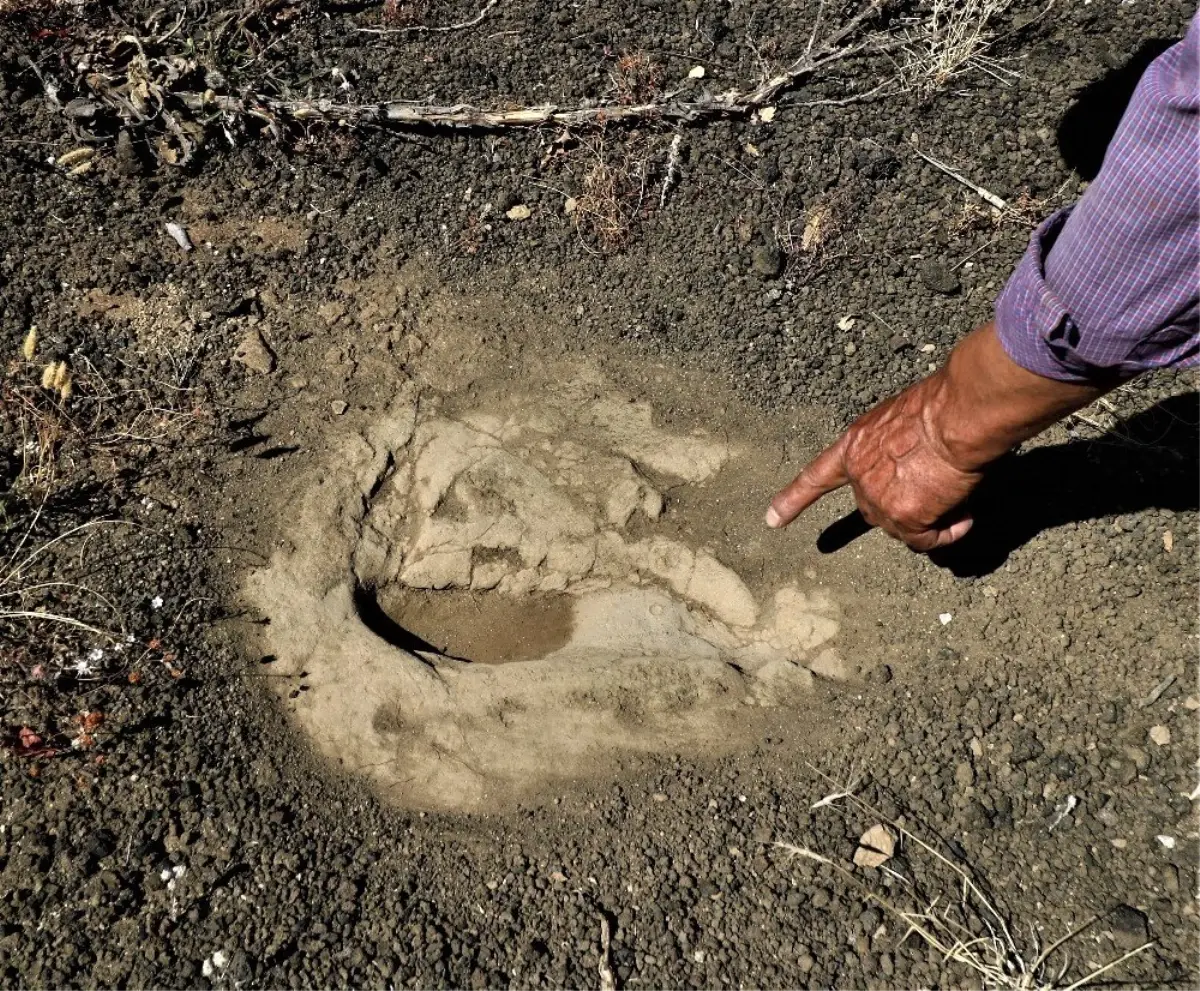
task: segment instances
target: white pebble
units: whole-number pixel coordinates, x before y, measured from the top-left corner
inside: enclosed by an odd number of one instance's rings
[[[164,225],[167,232],[185,252],[190,252],[194,248],[184,227],[174,222],[169,222]]]

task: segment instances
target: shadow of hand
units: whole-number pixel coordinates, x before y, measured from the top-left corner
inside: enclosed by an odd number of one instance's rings
[[[1039,448],[1007,457],[994,464],[969,502],[975,525],[962,540],[931,553],[930,559],[959,577],[987,575],[1003,565],[1010,553],[1043,531],[1067,523],[1155,508],[1178,510],[1200,509],[1200,394],[1189,392],[1170,397],[1118,425],[1102,438]],[[827,527],[816,543],[824,554],[840,549],[870,529],[856,511]]]

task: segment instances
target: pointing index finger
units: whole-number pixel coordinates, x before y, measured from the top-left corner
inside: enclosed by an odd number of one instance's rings
[[[804,468],[788,486],[775,495],[767,511],[766,522],[769,527],[780,528],[789,524],[800,514],[823,496],[849,483],[849,478],[844,467],[844,451],[845,435],[824,451]]]

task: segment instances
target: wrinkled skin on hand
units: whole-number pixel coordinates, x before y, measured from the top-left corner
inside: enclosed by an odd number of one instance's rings
[[[972,519],[958,510],[983,476],[983,472],[958,465],[937,434],[934,411],[938,406],[938,381],[932,378],[920,382],[875,407],[854,423],[837,442],[816,458],[773,501],[767,515],[768,526],[784,526],[824,495],[849,483],[864,519],[919,551],[928,551],[960,539],[971,527]]]
[[[1096,385],[1063,382],[1039,376],[1016,364],[1006,353],[990,322],[963,339],[941,369],[867,412],[773,499],[765,520],[770,527],[784,527],[824,495],[849,484],[864,518],[917,551],[927,551],[952,543],[967,533],[973,523],[963,504],[982,478],[987,466],[1013,446],[1033,436],[1068,413],[1081,408],[1116,385],[1115,380]]]

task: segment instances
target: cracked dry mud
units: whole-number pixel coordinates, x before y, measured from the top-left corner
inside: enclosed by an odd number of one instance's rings
[[[507,806],[556,782],[610,774],[622,754],[674,751],[725,753],[750,745],[761,730],[747,709],[785,704],[802,709],[815,672],[840,675],[845,668],[835,649],[839,610],[826,591],[788,584],[754,590],[694,534],[717,507],[703,498],[707,487],[767,455],[751,441],[659,427],[652,406],[623,395],[587,360],[531,365],[498,382],[462,410],[427,383],[418,358],[387,412],[362,429],[334,430],[325,462],[283,506],[288,542],[247,582],[248,599],[270,621],[263,645],[283,675],[303,675],[305,688],[294,704],[296,719],[328,756],[366,775],[388,798],[405,805],[446,810]],[[692,538],[657,532],[669,491],[685,490],[698,497],[677,527]],[[430,355],[466,353],[471,342],[442,340]]]

